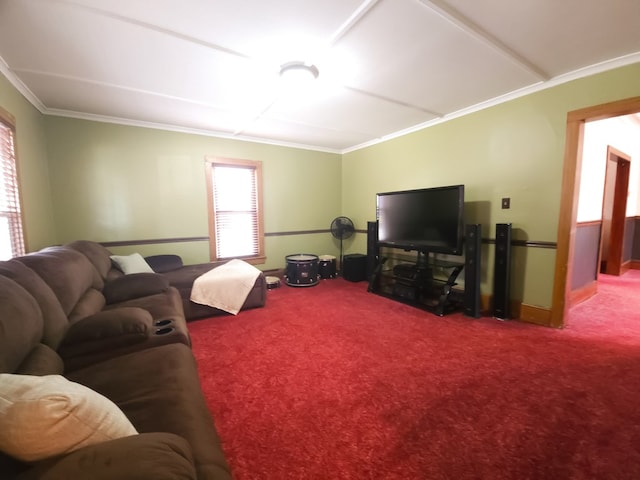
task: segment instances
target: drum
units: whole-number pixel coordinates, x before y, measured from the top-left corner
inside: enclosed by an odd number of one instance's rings
[[[312,286],[318,284],[318,256],[310,254],[298,254],[294,255],[285,256],[286,262],[286,272],[285,276],[287,285],[292,286]]]
[[[321,255],[319,258],[319,273],[321,279],[327,279],[336,278],[337,274],[336,265],[336,257],[331,255]]]
[[[280,279],[276,276],[266,276],[265,279],[268,291],[269,290],[274,289],[279,287],[280,285]]]

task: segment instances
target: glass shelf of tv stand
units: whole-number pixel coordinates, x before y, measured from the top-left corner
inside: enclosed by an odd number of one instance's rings
[[[431,312],[441,316],[452,311],[458,310],[462,307],[452,296],[453,288],[457,285],[456,280],[464,266],[464,262],[430,257],[417,259],[413,256],[413,262],[407,256],[391,254],[387,257],[381,256],[378,260],[378,266],[371,279],[369,286],[369,291]]]

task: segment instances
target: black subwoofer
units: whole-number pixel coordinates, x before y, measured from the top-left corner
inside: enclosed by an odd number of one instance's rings
[[[354,282],[363,281],[367,279],[367,256],[363,254],[349,254],[343,256],[342,275],[344,279]]]

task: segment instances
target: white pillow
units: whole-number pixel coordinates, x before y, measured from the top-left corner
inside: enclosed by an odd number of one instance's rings
[[[71,452],[82,447],[118,438],[137,434],[136,430],[120,409],[110,400],[98,393],[80,384],[70,381],[59,375],[36,376],[9,374],[0,374],[0,450],[13,457],[26,462],[35,461],[62,454]]]
[[[139,253],[134,253],[130,255],[126,256],[111,255],[110,257],[125,274],[142,273],[147,273],[145,272],[153,273],[154,271]]]

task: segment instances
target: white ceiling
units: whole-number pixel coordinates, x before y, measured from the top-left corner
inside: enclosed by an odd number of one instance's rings
[[[486,105],[590,73],[640,61],[640,0],[121,0],[0,0],[0,69],[43,113],[163,128],[338,152],[346,151],[451,118]],[[310,89],[301,95],[281,86],[279,66],[294,59],[314,63],[321,73]]]

